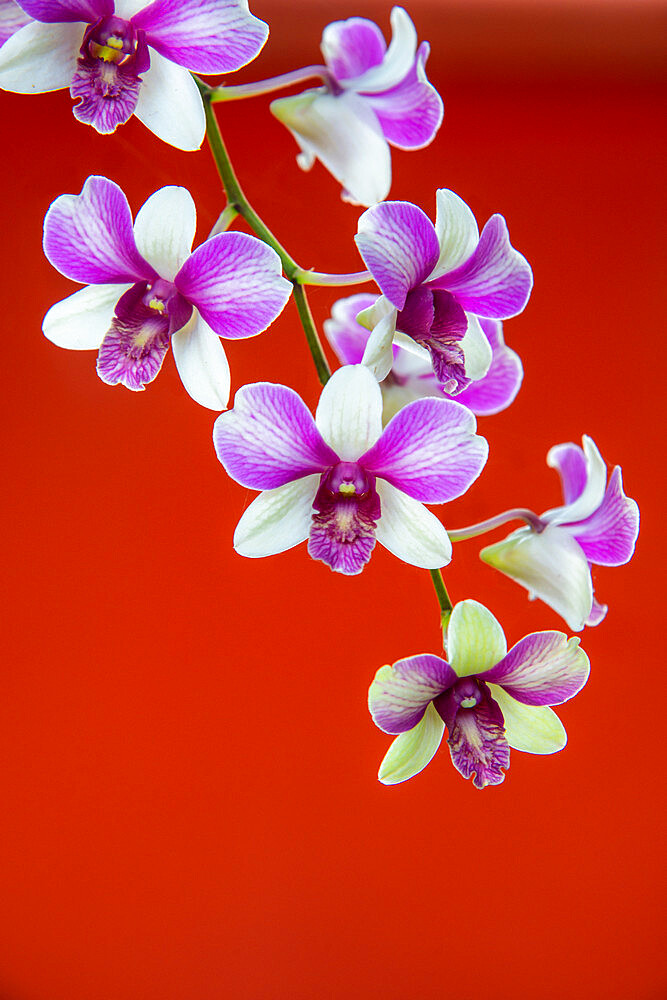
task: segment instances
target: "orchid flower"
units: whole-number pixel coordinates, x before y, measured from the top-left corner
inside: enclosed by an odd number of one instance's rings
[[[293,286],[282,277],[280,260],[274,250],[254,237],[238,232],[218,234],[190,252],[196,226],[196,212],[192,196],[183,187],[167,186],[154,193],[141,208],[133,225],[129,205],[121,188],[103,176],[88,177],[80,195],[62,195],[49,207],[44,224],[44,251],[51,264],[67,277],[88,285],[49,309],[43,323],[44,335],[57,346],[76,350],[98,349],[97,370],[102,381],[140,391],[157,376],[171,341],[179,374],[188,393],[200,404],[215,410],[225,409],[229,397],[230,373],[220,338],[248,338],[265,330],[285,306]]]
[[[76,117],[102,133],[111,133],[134,114],[161,139],[183,150],[199,149],[205,134],[205,115],[200,93],[190,71],[206,74],[227,73],[238,69],[257,56],[268,36],[268,26],[249,13],[247,0],[156,0],[148,5],[142,0],[18,0],[22,10],[34,20],[12,36],[0,50],[0,88],[20,93],[40,93],[67,88],[78,103],[73,109]]]
[[[308,553],[342,574],[358,574],[369,560],[376,540],[405,562],[425,568],[443,567],[451,559],[451,544],[443,525],[422,503],[444,503],[464,493],[481,472],[488,454],[488,442],[475,434],[475,417],[467,408],[446,399],[420,399],[408,405],[382,431],[382,396],[376,380],[364,365],[346,366],[335,372],[322,391],[315,419],[296,392],[284,386],[264,382],[242,387],[236,394],[234,408],[218,417],[214,429],[215,451],[229,475],[243,486],[263,491],[245,511],[236,529],[233,546],[242,556],[262,557],[281,552],[309,539]]]
[[[382,762],[378,777],[383,784],[398,784],[423,770],[437,751],[447,726],[451,762],[466,779],[472,777],[476,789],[503,782],[511,748],[536,754],[551,754],[565,747],[567,737],[561,722],[549,706],[561,704],[574,696],[586,684],[590,664],[576,637],[568,639],[562,632],[548,631],[529,634],[508,651],[502,627],[488,609],[474,600],[465,600],[454,606],[447,632],[447,660],[431,654],[415,655],[379,669],[370,687],[368,703],[374,723],[387,734],[398,734]]]
[[[527,588],[531,599],[537,597],[552,607],[574,631],[599,624],[604,618],[608,609],[594,598],[590,565],[617,566],[627,563],[633,555],[639,529],[639,511],[636,502],[624,495],[620,466],[614,468],[607,483],[606,465],[591,437],[583,436],[583,449],[571,442],[555,446],[548,453],[547,464],[559,472],[565,502],[563,506],[549,510],[540,516],[541,528],[522,527],[502,541],[486,547],[479,554],[483,560]]]
[[[464,404],[477,415],[490,415],[498,413],[508,407],[517,395],[523,376],[522,362],[516,353],[505,345],[500,320],[480,319],[480,325],[491,346],[492,360],[486,375],[463,390],[455,397],[457,401]],[[435,376],[430,360],[419,357],[399,346],[394,345],[392,369],[380,384],[383,397],[383,422],[385,423],[407,403],[418,398],[447,395]],[[357,321],[357,315],[375,304],[376,296],[366,293],[360,293],[337,301],[333,304],[331,318],[324,321],[324,332],[342,364],[361,364],[370,332]]]
[[[357,318],[372,331],[362,358],[380,381],[386,377],[393,364],[392,345],[394,341],[432,364],[436,376],[446,392],[457,395],[472,382],[483,378],[492,363],[492,349],[478,318],[506,319],[523,311],[532,289],[532,272],[525,258],[511,246],[506,223],[502,215],[492,215],[480,236],[475,219],[467,204],[451,190],[441,189],[437,191],[437,214],[435,227],[421,209],[408,202],[386,202],[368,209],[359,219],[356,243],[362,258],[383,293],[376,303]]]
[[[403,7],[393,7],[391,14],[392,40],[388,50],[380,29],[372,21],[357,17],[332,23],[324,30],[321,47],[328,71],[326,87],[308,90],[300,95],[274,100],[271,105],[272,113],[290,129],[301,149],[297,161],[304,170],[311,169],[317,157],[343,187],[342,198],[354,204],[371,205],[386,198],[391,185],[391,161],[389,145],[406,150],[423,148],[432,141],[442,121],[443,107],[441,98],[426,78],[425,67],[430,49],[426,41],[417,48],[417,37],[413,23]]]
[[[0,0],[0,48],[4,45],[7,40],[21,28],[31,22],[31,19],[14,0]]]

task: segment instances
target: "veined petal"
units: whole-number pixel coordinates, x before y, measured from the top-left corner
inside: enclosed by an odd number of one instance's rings
[[[340,361],[344,365],[353,365],[361,363],[368,338],[368,333],[356,319],[360,312],[373,306],[377,296],[366,293],[360,293],[336,301],[332,307],[331,318],[325,320],[323,326],[325,334]]]
[[[191,194],[185,188],[176,186],[165,186],[151,195],[138,212],[134,225],[134,235],[138,250],[160,276],[172,283],[177,273],[190,254],[196,228],[196,209]]]
[[[378,777],[381,783],[388,785],[397,784],[412,777],[424,769],[434,756],[442,740],[445,725],[432,704],[427,707],[423,718],[413,729],[398,736],[392,743],[380,766]]]
[[[590,670],[589,659],[579,645],[579,637],[568,637],[561,632],[549,631],[530,634],[513,646],[506,656],[484,674],[484,682],[501,685],[505,691],[518,701],[530,705],[554,705],[563,703],[577,694],[586,683]]]
[[[381,63],[386,51],[386,44],[381,31],[375,23],[365,18],[355,17],[330,23],[324,30],[321,43],[321,50],[326,64],[336,79],[341,82],[350,80],[354,87],[354,78],[359,77],[370,68]]]
[[[260,558],[282,552],[306,540],[309,534],[313,510],[312,505],[319,482],[319,475],[310,475],[297,481],[261,493],[245,511],[237,526],[234,536],[234,548],[240,555],[251,558]]]
[[[390,19],[392,31],[392,39],[382,62],[369,68],[364,74],[353,81],[354,88],[357,92],[367,94],[383,92],[399,84],[410,71],[414,63],[417,43],[417,34],[413,23],[406,11],[400,7],[394,7],[391,12]]]
[[[479,242],[479,230],[473,213],[465,201],[449,189],[437,189],[436,194],[436,222],[435,227],[440,249],[439,257],[430,278],[432,280],[458,267],[472,256]]]
[[[213,437],[217,455],[232,479],[252,489],[272,489],[316,472],[320,473],[338,462],[340,458],[325,443],[308,408],[295,391],[287,387],[270,383],[255,383],[241,388],[236,394],[233,409],[221,415],[215,423]]]
[[[503,343],[500,321],[482,320],[480,325],[489,338],[488,329],[498,328],[494,333],[495,341],[490,340],[492,351],[492,360],[488,372],[479,380],[472,383],[456,396],[457,401],[467,406],[478,415],[490,415],[500,412],[512,403],[518,392],[523,379],[523,369],[520,357]]]
[[[505,635],[498,621],[488,609],[475,600],[469,599],[456,603],[447,628],[446,647],[449,661],[452,668],[459,677],[483,673],[488,670],[504,657],[507,650]]]
[[[547,456],[547,465],[558,470],[565,495],[575,496],[563,506],[548,510],[542,515],[543,519],[555,524],[574,523],[589,517],[601,504],[605,495],[606,479],[606,466],[594,441],[587,434],[582,437],[583,447],[582,455],[585,461],[585,472],[581,466],[581,459],[575,458],[575,450],[579,447],[571,443],[556,446],[550,450]]]
[[[265,330],[279,315],[291,294],[292,286],[283,276],[279,257],[273,249],[255,237],[239,232],[227,232],[216,235],[199,246],[186,261],[176,276],[175,285],[183,295],[197,307],[206,321],[218,335],[228,338],[244,338],[254,336]]]
[[[449,733],[448,744],[453,764],[465,779],[473,777],[473,786],[479,789],[502,783],[505,777],[504,770],[509,767],[509,747],[504,730],[502,716],[496,703],[488,696],[473,708],[459,710]]]
[[[538,597],[562,616],[573,631],[581,631],[591,611],[593,598],[591,575],[588,562],[580,546],[566,529],[553,525],[548,526],[538,534],[528,527],[518,529],[502,541],[486,547],[479,552],[482,560],[518,582],[528,590],[530,598]]]
[[[99,348],[112,323],[116,304],[130,286],[126,284],[86,286],[50,308],[43,320],[42,329],[46,337],[58,347],[75,350],[90,350]]]
[[[189,71],[166,58],[155,50],[150,50],[151,66],[142,76],[143,80],[134,114],[143,124],[161,140],[181,150],[190,151],[199,149],[203,141],[206,129],[204,109],[198,88]]]
[[[397,311],[392,307],[391,312],[382,318],[372,330],[366,344],[362,358],[362,362],[371,372],[377,380],[382,381],[389,373],[392,367],[394,356],[392,346],[396,331]]]
[[[132,20],[135,27],[145,30],[149,45],[168,59],[196,73],[209,74],[228,73],[239,69],[257,56],[265,43],[269,32],[267,24],[249,13],[247,2],[236,0],[156,0],[135,15]]]
[[[174,358],[181,380],[188,393],[198,404],[218,412],[226,409],[229,399],[231,384],[230,370],[224,348],[219,338],[195,310],[189,322],[183,328],[172,335],[171,341]]]
[[[43,24],[39,22],[31,22],[18,30],[7,39],[0,50],[0,88],[12,92],[29,94],[49,92],[68,87],[76,70],[76,62],[83,36],[85,26],[79,23],[67,24]]]
[[[392,145],[401,149],[411,150],[422,148],[432,141],[442,122],[444,109],[441,97],[426,77],[425,66],[430,50],[428,43],[424,42],[420,47],[412,70],[399,84],[387,91],[365,97],[377,116],[386,139]]]
[[[409,291],[419,285],[431,272],[438,257],[439,249],[434,227],[424,212],[415,205],[405,202],[385,202],[374,206],[363,213],[358,222],[358,233],[355,239],[360,255],[387,299],[399,310],[403,309]]]
[[[476,421],[471,411],[464,406],[447,399],[427,398],[409,403],[391,420],[376,443],[360,460],[365,469],[374,473],[415,499],[427,503],[442,503],[451,500],[465,492],[479,475],[488,457],[488,442],[475,433]]]
[[[381,392],[376,380],[364,365],[348,365],[336,371],[323,389],[316,412],[315,422],[322,437],[343,462],[356,462],[382,434],[382,401]]]
[[[381,501],[381,516],[377,525],[376,536],[378,541],[396,556],[409,564],[428,569],[440,568],[450,563],[452,550],[448,535],[438,518],[418,501],[403,493],[387,482],[377,479],[376,488]]]
[[[297,160],[302,169],[310,169],[316,157],[343,187],[343,199],[354,204],[371,205],[387,197],[391,183],[391,161],[389,149],[376,116],[370,107],[354,93],[346,92],[335,95],[318,88],[293,97],[275,99],[269,109],[292,133],[302,151]]]
[[[530,706],[519,703],[496,684],[489,684],[489,691],[501,710],[504,718],[505,734],[510,747],[520,751],[543,755],[553,753],[563,749],[567,742],[566,732],[556,713],[548,706]]]
[[[428,706],[435,698],[457,681],[456,675],[449,665],[440,657],[428,654],[422,654],[400,660],[391,666],[387,664],[378,670],[369,690],[368,707],[375,724],[386,733],[397,734],[412,729],[421,721]]]
[[[30,16],[24,12],[14,0],[3,0],[0,3],[0,47],[15,33],[31,21]]]
[[[592,610],[585,623],[586,626],[593,627],[601,623],[605,619],[609,607],[598,602],[594,594],[593,599]]]
[[[474,381],[483,378],[489,370],[493,357],[492,349],[488,339],[484,333],[479,318],[471,313],[466,313],[468,324],[464,335],[460,342],[460,346],[464,353],[465,372],[466,376]]]
[[[624,495],[621,468],[616,466],[612,472],[602,503],[587,519],[571,525],[569,529],[580,546],[589,562],[601,565],[616,566],[627,563],[633,555],[639,531],[639,510],[636,502]]]
[[[130,209],[126,197],[118,185],[103,176],[91,176],[86,181],[80,195],[65,194],[56,199],[49,208],[44,221],[44,251],[51,264],[64,275],[75,281],[93,284],[126,283],[155,278],[155,272],[139,253],[135,243]]]
[[[81,22],[94,22],[100,18],[114,13],[114,5],[113,0],[21,0],[21,6],[25,12],[37,21],[48,23]]]
[[[572,442],[568,442],[551,447],[547,456],[547,463],[551,468],[555,468],[559,474],[565,505],[570,505],[582,494],[586,486],[588,475],[586,455],[582,447]],[[597,457],[602,461],[596,447]],[[606,468],[604,472],[606,478]]]

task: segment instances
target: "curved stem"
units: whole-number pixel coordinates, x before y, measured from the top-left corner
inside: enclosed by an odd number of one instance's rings
[[[327,67],[319,65],[313,65],[267,79],[245,84],[231,86],[221,85],[212,89],[211,100],[214,103],[237,100],[271,93],[314,78],[318,78],[327,86],[331,88],[332,84],[332,77]]]
[[[294,289],[293,296],[320,383],[325,386],[331,376],[331,372],[323,350],[322,346],[310,309],[305,290],[298,282],[294,281]]]
[[[342,274],[332,274],[310,270],[299,269],[294,278],[298,282],[303,285],[332,286],[342,286],[366,283],[373,280],[370,272],[365,271]]]
[[[489,519],[461,529],[447,532],[452,542],[463,541],[485,533],[513,520],[522,520],[538,533],[544,530],[546,525],[538,516],[528,509],[517,508],[509,510]]]
[[[431,577],[438,601],[440,609],[443,634],[446,634],[447,627],[453,610],[453,606],[443,580],[441,569],[431,569],[430,572]]]

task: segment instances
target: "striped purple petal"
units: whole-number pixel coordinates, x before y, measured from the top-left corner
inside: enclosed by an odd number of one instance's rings
[[[513,646],[502,660],[489,670],[480,675],[486,683],[498,684],[510,695],[523,704],[552,706],[565,702],[581,690],[588,678],[590,667],[588,658],[580,647],[578,637],[568,638],[564,633],[548,631],[530,634]]]
[[[426,78],[425,66],[430,50],[428,43],[424,42],[420,47],[412,70],[401,83],[389,90],[377,94],[363,95],[376,113],[387,142],[401,149],[421,149],[432,141],[442,122],[443,114],[443,103],[439,94]]]
[[[360,76],[372,67],[382,63],[386,50],[386,42],[380,29],[375,23],[365,18],[354,17],[346,20],[333,22],[326,27],[322,35],[321,49],[325,62],[338,81],[345,81]]]
[[[459,710],[447,740],[453,765],[467,779],[473,776],[473,786],[479,789],[502,783],[505,777],[504,770],[509,767],[509,747],[504,729],[504,720],[500,708],[487,692],[485,698],[473,708]]]
[[[14,0],[0,0],[0,47],[15,33],[22,27],[29,23],[31,19]]]
[[[587,519],[567,526],[583,550],[589,562],[600,565],[615,566],[627,563],[633,555],[639,531],[639,510],[636,502],[624,495],[621,468],[616,466],[613,470],[608,483],[602,503]]]
[[[237,392],[233,409],[222,414],[215,423],[213,437],[216,453],[231,478],[247,487],[260,490],[273,489],[310,474],[323,471],[339,462],[338,456],[324,441],[309,410],[295,391],[284,386],[270,383],[257,383],[243,387]]]
[[[20,5],[26,13],[36,20],[47,23],[88,22],[93,23],[100,18],[114,14],[114,0],[21,0]]]
[[[52,203],[45,218],[43,248],[50,263],[71,280],[88,284],[124,283],[156,278],[156,273],[138,252],[134,238],[130,208],[124,193],[115,183],[102,176],[91,176],[86,181],[80,195],[62,195]]]
[[[560,477],[564,500],[566,505],[572,503],[582,494],[588,480],[588,468],[585,454],[582,447],[571,442],[567,442],[550,449],[548,460],[550,466],[557,469]]]
[[[375,724],[386,733],[396,734],[408,731],[420,722],[430,702],[456,683],[457,676],[448,663],[438,656],[422,654],[400,660],[392,666],[385,666],[378,671],[369,691],[368,706]]]
[[[480,319],[480,324],[492,347],[492,361],[487,374],[480,379],[473,382],[455,397],[457,401],[467,406],[477,415],[492,415],[500,412],[509,406],[516,397],[523,379],[523,366],[518,355],[504,344],[502,333],[502,325],[498,320]]]

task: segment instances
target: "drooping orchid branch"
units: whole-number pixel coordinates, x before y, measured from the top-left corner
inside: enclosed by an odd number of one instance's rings
[[[448,530],[448,534],[452,542],[458,542],[467,540],[493,530],[513,520],[522,520],[535,531],[539,533],[544,530],[545,524],[541,518],[530,510],[522,508],[508,510],[491,518],[458,530]]]
[[[318,77],[330,90],[335,89],[335,82],[330,71],[324,65],[313,65],[262,80],[240,85],[221,85],[211,89],[211,101],[215,103],[231,101],[269,94]]]

